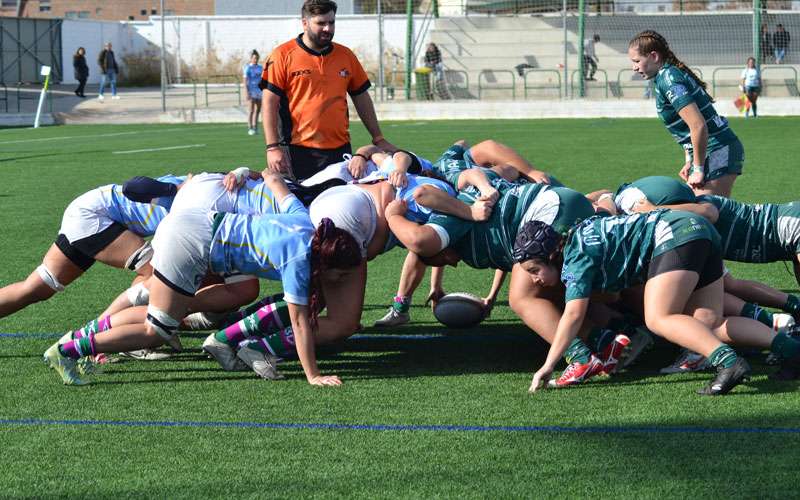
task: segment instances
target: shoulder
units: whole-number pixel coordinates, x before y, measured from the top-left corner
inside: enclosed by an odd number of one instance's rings
[[[281,59],[292,53],[295,50],[300,49],[295,39],[293,39],[279,45],[274,48],[268,57],[268,61],[274,61],[278,59]]]
[[[333,42],[334,49],[332,50],[340,57],[342,57],[357,61],[358,61],[358,58],[354,52],[349,48],[343,45]]]

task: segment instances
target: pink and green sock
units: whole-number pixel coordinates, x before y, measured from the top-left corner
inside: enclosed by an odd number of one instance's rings
[[[411,302],[411,296],[404,296],[398,295],[393,298],[392,307],[395,310],[400,313],[405,313],[409,311]]]
[[[283,301],[284,293],[279,293],[271,296],[267,296],[252,304],[246,307],[232,313],[225,317],[223,321],[223,325],[230,326],[255,313],[265,306],[281,301]]]
[[[111,328],[111,315],[107,315],[91,321],[78,330],[74,331],[72,335],[73,339],[77,339],[88,336],[90,334],[94,334],[104,332]]]
[[[95,349],[95,344],[94,340],[95,334],[91,333],[80,338],[76,338],[63,344],[58,347],[61,354],[72,359],[78,359],[82,357],[96,354]]]
[[[226,343],[233,348],[237,347],[239,343],[253,336],[268,336],[287,327],[290,323],[287,303],[282,300],[266,303],[252,313],[235,323],[216,333],[215,337],[218,341]]]
[[[263,337],[251,340],[247,345],[251,348],[263,353],[268,353],[284,359],[291,358],[295,358],[297,355],[295,342],[292,329],[290,326],[276,333]]]

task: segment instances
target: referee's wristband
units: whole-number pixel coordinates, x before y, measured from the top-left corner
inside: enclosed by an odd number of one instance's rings
[[[266,145],[266,150],[268,151],[272,149],[281,147],[283,143],[277,142],[273,143],[271,143]]]

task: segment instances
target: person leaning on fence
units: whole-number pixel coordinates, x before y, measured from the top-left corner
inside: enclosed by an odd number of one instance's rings
[[[751,104],[750,108],[746,108],[745,117],[748,117],[751,109],[753,113],[753,117],[757,118],[757,102],[761,89],[761,74],[759,68],[756,67],[755,58],[749,57],[746,64],[746,68],[742,71],[740,88],[746,95]]]
[[[349,48],[333,42],[337,4],[331,0],[305,0],[301,11],[303,32],[295,38],[276,47],[266,61],[260,86],[263,91],[262,118],[266,143],[267,169],[302,180],[320,171],[327,165],[341,161],[343,154],[351,154],[347,97],[348,93],[358,114],[376,146],[385,151],[393,152],[397,148],[383,138],[368,90],[371,84],[361,64]],[[356,172],[353,177],[359,178],[360,174]]]
[[[89,75],[89,69],[86,60],[84,47],[79,47],[73,57],[74,75],[79,84],[74,92],[76,96],[83,98],[86,97],[84,93],[85,86]]]
[[[433,86],[437,96],[441,99],[449,99],[450,97],[446,87],[443,62],[440,50],[436,44],[431,42],[427,47],[424,56],[424,66],[431,69],[434,75],[433,82]]]
[[[597,70],[597,63],[600,61],[596,54],[595,44],[600,41],[600,36],[596,34],[593,37],[584,41],[584,62],[585,80],[595,80],[594,76]]]
[[[787,49],[790,43],[790,35],[788,31],[786,31],[782,24],[778,24],[775,32],[772,37],[775,55],[775,64],[783,64]]]
[[[259,54],[256,50],[252,50],[249,62],[244,68],[244,73],[245,87],[249,111],[248,116],[248,135],[255,135],[257,131],[258,119],[261,109],[262,97],[262,91],[259,86],[261,79],[263,68],[259,63]]]
[[[101,69],[102,74],[98,97],[99,100],[104,100],[104,91],[107,80],[110,84],[112,93],[112,99],[119,99],[116,86],[117,80],[117,75],[119,70],[112,47],[112,43],[108,42],[100,53],[98,59],[98,63]]]

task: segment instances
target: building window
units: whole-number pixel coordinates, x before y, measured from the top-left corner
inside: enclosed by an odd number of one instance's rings
[[[135,20],[135,16],[131,15],[129,15],[128,18],[129,21],[131,21]]]
[[[151,9],[151,15],[157,15],[157,9]]]
[[[102,12],[102,8],[98,7],[95,10],[95,15],[100,16]]]
[[[42,12],[49,12],[51,9],[51,4],[50,0],[40,0],[39,3],[39,11]]]
[[[83,19],[89,19],[90,17],[90,12],[88,11],[80,11],[78,14],[78,18]]]
[[[16,8],[17,2],[17,0],[0,0],[0,7],[9,8],[11,7]]]
[[[147,15],[147,11],[146,9],[142,9],[140,12],[141,17],[142,16],[146,16]]]
[[[76,11],[66,11],[64,15],[65,18],[68,19],[74,19],[78,18],[78,12]]]
[[[175,11],[172,9],[165,9],[164,14],[166,16],[173,16],[175,15]]]

